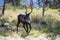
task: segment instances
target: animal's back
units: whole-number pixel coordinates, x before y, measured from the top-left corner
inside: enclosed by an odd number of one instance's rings
[[[25,14],[20,14],[18,15],[18,19],[20,22],[24,22],[25,20],[24,21]]]
[[[21,22],[25,22],[30,23],[31,21],[31,15],[25,14],[19,14],[18,16],[18,20]]]

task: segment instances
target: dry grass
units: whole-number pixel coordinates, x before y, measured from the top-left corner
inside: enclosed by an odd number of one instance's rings
[[[33,28],[30,33],[31,35],[38,36],[45,30],[47,29],[42,30],[42,31],[38,29],[39,27],[41,30],[41,26],[42,28],[46,26],[44,25],[40,25],[41,20],[42,21],[41,17],[42,19],[42,9],[41,8],[39,9],[35,9],[34,7],[32,14],[31,12],[32,20],[32,28]],[[16,24],[17,22],[17,16],[22,13],[22,15],[25,11],[25,9],[18,9],[10,8],[5,10],[5,15],[1,17],[3,18],[7,18],[9,19],[5,19],[9,21],[10,25],[9,26],[13,28],[14,28]],[[60,17],[58,13],[58,10],[56,9],[51,9],[47,8],[45,12],[45,15],[43,19],[46,23],[48,20],[50,16],[51,18],[51,20],[56,20],[60,21]],[[20,33],[19,31],[20,36],[21,34],[24,35],[26,35],[22,33],[25,33],[22,29],[21,31],[21,25],[19,28]],[[30,12],[30,9],[28,9],[28,12]],[[16,29],[12,29],[14,30]],[[1,11],[0,10],[0,12],[1,12]],[[38,22],[38,23],[37,24],[37,22]],[[38,24],[39,24],[39,25],[38,26]],[[24,32],[22,32],[22,31],[23,31]],[[37,35],[37,33],[38,33],[38,34]]]
[[[18,14],[22,13],[22,15],[25,11],[25,9],[16,9],[10,8],[12,9],[6,9],[5,11],[5,15],[3,16],[9,17],[9,20],[12,21],[13,19],[16,20],[18,15]],[[33,10],[32,14],[31,12],[32,20],[40,19],[42,16],[42,9],[41,8],[39,9],[33,9]],[[47,15],[52,15],[53,16],[57,15],[58,17],[58,10],[56,9],[47,9],[49,10],[46,9],[45,13],[45,17]],[[28,9],[28,13],[30,10],[31,9]]]

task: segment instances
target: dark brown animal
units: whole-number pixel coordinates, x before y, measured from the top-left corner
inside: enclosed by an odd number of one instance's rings
[[[18,16],[18,20],[17,25],[17,33],[18,31],[18,27],[21,22],[23,25],[23,27],[27,33],[29,33],[31,29],[31,15],[30,17],[31,12],[23,14],[19,14]]]

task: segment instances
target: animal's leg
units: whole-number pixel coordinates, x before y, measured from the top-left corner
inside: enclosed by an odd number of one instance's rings
[[[32,29],[31,24],[31,23],[27,24],[29,25],[29,30],[30,28],[29,33],[31,29]]]
[[[23,27],[26,32],[27,32],[26,25],[27,24],[23,23]]]
[[[16,26],[17,26],[17,34],[18,32],[18,27],[20,23],[19,20]]]
[[[30,22],[29,26],[30,24],[30,31],[32,29],[31,24]]]
[[[26,24],[27,33],[29,33],[28,24]]]

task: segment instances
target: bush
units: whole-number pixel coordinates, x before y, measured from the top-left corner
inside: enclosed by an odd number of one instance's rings
[[[5,31],[1,32],[0,31],[0,35],[5,36],[5,37],[10,35],[10,33]]]
[[[9,23],[9,19],[6,17],[1,17],[0,20],[0,27],[4,27],[5,25],[3,24],[8,23]]]
[[[17,24],[17,20],[12,20],[11,23],[12,25],[16,25]]]
[[[46,24],[47,24],[47,27],[46,28],[42,28],[43,32],[46,33],[51,33],[52,34],[53,32],[53,35],[60,35],[60,21],[59,21],[53,17],[51,17],[47,16],[49,17],[44,17],[41,22],[43,25]],[[44,30],[45,29],[47,30]]]

